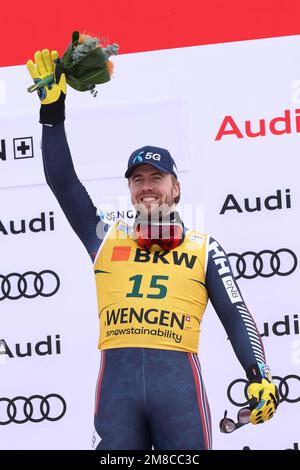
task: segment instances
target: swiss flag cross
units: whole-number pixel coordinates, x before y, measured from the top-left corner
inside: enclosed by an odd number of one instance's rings
[[[186,316],[186,321],[190,322],[191,319],[190,316]]]
[[[113,249],[112,254],[111,261],[128,261],[128,260],[130,256],[131,247],[129,246],[114,246]]]

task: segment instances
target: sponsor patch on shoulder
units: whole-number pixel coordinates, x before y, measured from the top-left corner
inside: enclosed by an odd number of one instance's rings
[[[201,245],[205,242],[205,237],[202,235],[194,232],[194,233],[191,234],[189,238],[191,240],[189,241],[195,242]]]
[[[131,232],[131,227],[123,223],[120,223],[117,228],[118,231],[120,231],[124,232],[128,234]]]

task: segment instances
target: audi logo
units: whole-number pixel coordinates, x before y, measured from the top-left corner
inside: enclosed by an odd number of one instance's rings
[[[40,395],[33,395],[28,398],[22,396],[18,396],[12,399],[6,398],[0,398],[0,425],[6,425],[11,423],[22,424],[28,421],[35,423],[38,423],[44,420],[51,421],[58,421],[65,415],[66,409],[66,402],[62,396],[53,393],[44,397]]]
[[[279,401],[280,403],[284,401],[290,403],[296,403],[300,401],[300,397],[299,390],[296,393],[295,389],[296,385],[299,388],[300,376],[292,374],[285,377],[273,376],[273,381],[277,387],[280,399]],[[248,404],[247,393],[247,389],[249,382],[245,379],[240,378],[233,381],[229,386],[227,390],[227,396],[230,402],[234,405],[238,407],[243,407]]]
[[[24,297],[30,299],[34,298],[38,296],[47,297],[53,296],[58,290],[60,286],[60,280],[57,274],[50,270],[44,270],[39,273],[32,271],[28,271],[23,274],[13,273],[6,275],[0,274],[0,301],[5,299],[16,300]]]
[[[283,276],[287,276],[293,273],[297,266],[298,261],[294,252],[286,248],[282,248],[275,251],[267,250],[263,250],[257,253],[253,251],[247,251],[241,254],[233,253],[228,254],[229,258],[235,259],[235,262],[232,262],[235,279],[243,278],[248,279],[252,279],[260,276],[266,278],[276,275]]]

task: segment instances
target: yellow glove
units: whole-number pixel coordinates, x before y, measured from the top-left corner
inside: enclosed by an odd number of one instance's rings
[[[248,387],[247,391],[248,397],[250,401],[251,412],[250,421],[253,424],[259,424],[264,422],[270,419],[274,414],[278,406],[279,402],[279,397],[277,389],[274,383],[269,381],[263,378],[260,383],[251,383]]]
[[[43,105],[47,105],[56,102],[59,98],[62,92],[66,95],[66,81],[65,74],[59,73],[59,69],[57,66],[59,63],[59,55],[57,51],[51,51],[51,56],[48,49],[43,49],[41,53],[39,50],[35,52],[34,57],[35,62],[28,60],[26,64],[28,70],[35,83],[54,73],[55,78],[55,83],[44,88],[38,89],[39,96]]]

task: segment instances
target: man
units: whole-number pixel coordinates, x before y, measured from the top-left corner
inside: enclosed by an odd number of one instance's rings
[[[35,52],[35,63],[28,61],[27,67],[35,83],[55,71],[56,83],[39,91],[41,102],[40,121],[43,125],[42,148],[45,177],[67,218],[86,248],[94,264],[99,309],[101,362],[96,392],[95,419],[95,447],[100,450],[117,449],[172,449],[211,449],[211,426],[209,409],[197,354],[201,321],[208,299],[210,299],[227,333],[236,354],[249,380],[248,395],[252,402],[251,420],[253,424],[261,423],[272,417],[278,404],[278,395],[267,366],[260,336],[234,279],[227,256],[220,245],[211,237],[193,230],[187,230],[175,209],[180,197],[180,190],[175,163],[167,150],[151,146],[144,147],[133,152],[129,159],[125,175],[128,179],[132,202],[137,211],[137,217],[133,228],[120,220],[110,227],[101,221],[88,194],[76,175],[64,131],[64,104],[66,92],[65,76],[58,73],[58,53],[46,50]]]

